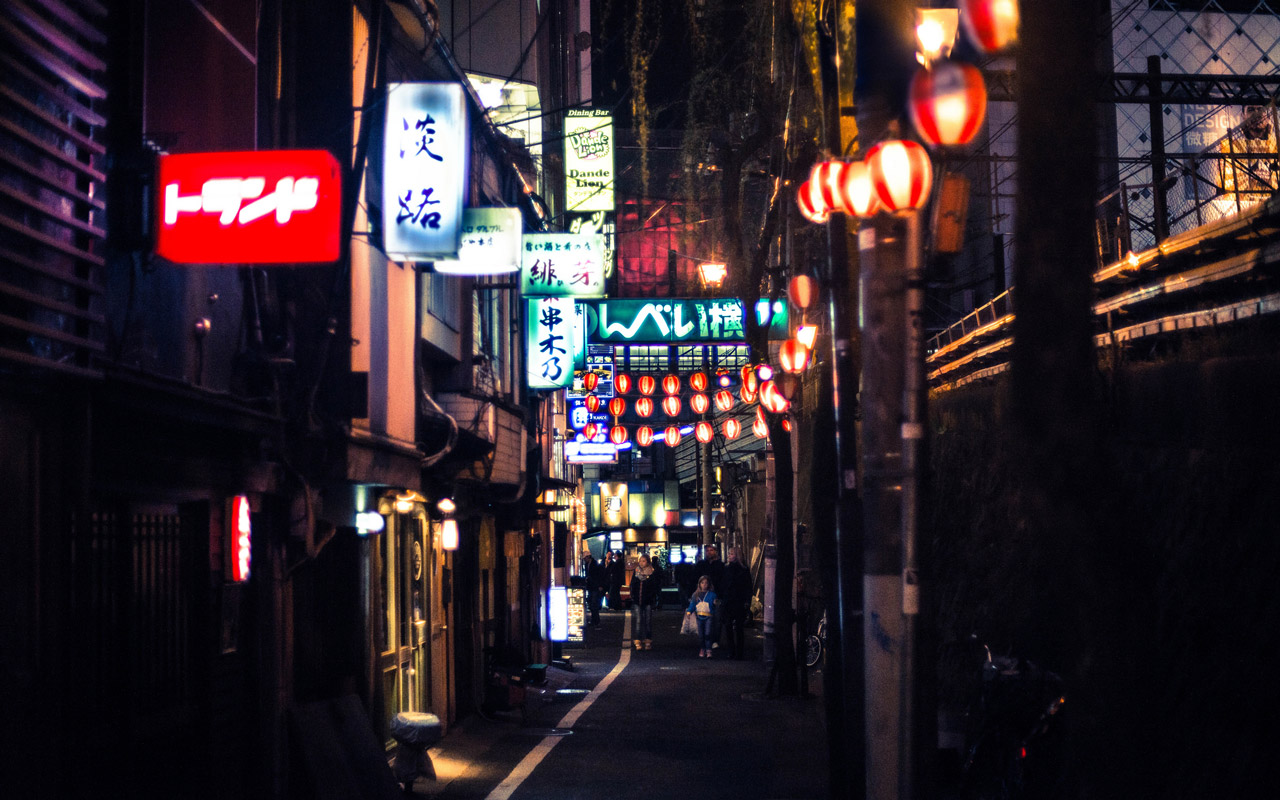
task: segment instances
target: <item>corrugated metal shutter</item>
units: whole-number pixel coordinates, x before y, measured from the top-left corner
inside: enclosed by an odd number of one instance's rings
[[[104,275],[103,247],[105,238],[103,108],[105,101],[106,8],[94,0],[8,0],[0,5],[0,364],[34,366],[96,377],[95,355],[103,351],[105,328],[101,309]]]

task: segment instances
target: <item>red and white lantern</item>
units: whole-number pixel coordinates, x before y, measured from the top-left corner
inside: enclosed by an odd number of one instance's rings
[[[797,191],[797,204],[802,214],[808,221],[819,224],[825,223],[829,218],[830,212],[825,208],[815,203],[811,183],[806,180]]]
[[[788,297],[793,305],[802,310],[811,307],[818,297],[819,289],[816,279],[808,275],[796,275],[788,282]]]
[[[625,412],[626,406],[626,401],[620,397],[616,397],[611,399],[608,405],[609,413],[616,418],[620,416]]]
[[[667,395],[677,395],[680,389],[680,381],[678,376],[674,375],[668,375],[663,380],[663,388]]]
[[[706,421],[699,421],[695,427],[695,438],[702,443],[708,443],[714,438],[714,429],[711,423]]]
[[[875,145],[869,152],[866,159],[876,194],[885,209],[892,212],[919,209],[928,201],[932,178],[932,169],[927,151],[921,145],[909,140],[889,140]]]
[[[618,374],[615,378],[615,390],[621,394],[625,394],[630,391],[632,382],[630,376],[626,374]]]
[[[1015,42],[1017,38],[1019,21],[1019,8],[1017,0],[959,0],[960,19],[964,24],[970,39],[981,51],[988,53],[998,51]]]
[[[599,429],[598,423],[591,422],[583,426],[582,433],[587,442],[594,440],[595,436]]]
[[[648,397],[641,397],[635,401],[635,410],[638,415],[643,418],[647,418],[653,413],[654,407],[654,402],[652,398]]]
[[[768,438],[768,428],[763,419],[757,418],[753,423],[752,428],[753,432],[757,438]]]
[[[593,392],[597,387],[599,379],[599,374],[594,372],[586,372],[583,377],[583,384],[585,389],[589,392]]]
[[[732,393],[725,389],[721,389],[714,396],[716,407],[722,412],[730,410],[734,406],[734,401]]]
[[[868,166],[865,162],[849,163],[841,185],[841,190],[847,213],[855,217],[862,218],[870,217],[880,210],[881,205],[873,187]]]
[[[610,429],[609,437],[612,443],[616,445],[620,445],[626,443],[628,439],[628,431],[624,426],[616,425]]]
[[[741,423],[735,418],[728,418],[723,424],[722,429],[726,438],[731,440],[737,438],[741,431]]]
[[[779,365],[784,373],[801,374],[808,365],[810,352],[808,348],[796,339],[788,339],[779,346]]]
[[[968,64],[947,60],[935,61],[930,67],[918,70],[911,81],[908,106],[911,118],[917,132],[930,145],[961,145],[969,143],[979,130],[985,117],[987,95],[984,81],[978,69]]]
[[[663,399],[662,406],[665,413],[670,417],[675,417],[679,416],[681,409],[681,401],[679,396],[672,394]]]
[[[703,393],[698,393],[691,396],[690,401],[690,405],[694,412],[698,414],[702,414],[706,412],[710,406],[710,401],[707,395]]]
[[[790,407],[790,402],[779,389],[774,381],[770,380],[762,383],[760,394],[760,402],[763,407],[773,413],[778,414],[784,413]]]
[[[584,400],[584,405],[590,413],[594,413],[598,412],[601,404],[600,398],[596,394],[592,393],[587,395]]]
[[[644,375],[639,378],[637,382],[638,388],[642,395],[652,395],[656,387],[656,379],[649,375]]]
[[[636,432],[636,443],[642,447],[647,447],[653,442],[653,429],[648,426],[640,426]]]
[[[667,445],[671,447],[677,446],[681,439],[680,427],[673,425],[667,427],[664,432],[664,439]]]
[[[754,396],[758,389],[758,379],[755,370],[755,365],[746,365],[741,369],[742,386],[748,393]]]
[[[689,382],[692,389],[697,392],[701,392],[705,391],[708,385],[708,380],[706,374],[698,371],[690,375]]]

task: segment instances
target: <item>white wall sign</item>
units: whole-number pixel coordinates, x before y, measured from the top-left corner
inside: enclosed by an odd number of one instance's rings
[[[519,210],[514,208],[468,208],[463,210],[459,251],[457,260],[437,259],[432,267],[436,273],[473,276],[511,273],[520,269],[521,258],[522,218]]]
[[[521,292],[527,296],[566,296],[596,298],[604,296],[604,239],[598,234],[549,233],[530,233],[523,236],[521,272]]]
[[[528,300],[526,348],[527,380],[530,389],[556,389],[568,386],[573,382],[573,347],[572,338],[576,327],[574,323],[574,300],[570,298],[549,297]]]
[[[602,109],[568,109],[564,123],[566,186],[566,207],[569,212],[614,211],[614,147],[613,118],[609,111]]]
[[[463,85],[456,83],[392,83],[388,87],[383,166],[383,225],[385,250],[392,259],[425,261],[457,258],[469,159],[468,120]]]

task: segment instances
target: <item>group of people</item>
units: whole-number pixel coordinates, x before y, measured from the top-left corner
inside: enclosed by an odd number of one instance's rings
[[[695,617],[700,645],[699,657],[711,658],[723,634],[727,636],[729,657],[740,660],[744,658],[746,625],[752,593],[752,583],[749,570],[742,562],[739,548],[729,548],[727,562],[720,560],[718,547],[708,544],[703,558],[682,574],[681,594],[688,599],[687,612]],[[661,570],[652,563],[648,555],[640,554],[637,559],[629,586],[631,603],[637,614],[637,625],[633,640],[636,650],[652,650],[652,612],[658,604],[663,583]],[[588,554],[585,561],[585,573],[591,626],[600,626],[600,611],[605,597],[609,597],[609,608],[616,610],[621,608],[621,587],[625,579],[626,567],[618,553],[609,553],[603,563]]]

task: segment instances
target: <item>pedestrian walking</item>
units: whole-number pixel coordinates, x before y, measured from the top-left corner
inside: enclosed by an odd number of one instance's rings
[[[636,649],[652,650],[652,616],[661,588],[661,576],[653,566],[648,555],[641,554],[638,558],[638,562],[630,584],[630,595],[633,606],[638,610],[638,628],[634,640]]]
[[[712,628],[716,598],[713,584],[705,575],[699,578],[696,589],[691,596],[689,605],[687,610],[695,614],[702,648],[699,653],[700,658],[711,658],[713,645]]]
[[[609,561],[606,568],[609,597],[609,607],[611,611],[622,611],[621,588],[625,582],[625,575],[626,569],[625,564],[617,552],[610,552]]]
[[[590,625],[595,626],[600,626],[600,610],[607,586],[607,579],[604,567],[588,552],[584,565],[584,571],[588,593],[588,605],[590,612]]]
[[[705,557],[695,564],[694,572],[695,580],[699,579],[704,576],[708,578],[713,587],[723,587],[724,579],[725,563],[720,559],[718,546],[711,544],[705,548]],[[721,611],[722,599],[717,599],[713,606],[712,629],[712,648],[718,647],[721,630]]]
[[[742,562],[740,548],[733,547],[728,550],[729,559],[724,571],[721,608],[724,630],[727,635],[731,657],[740,660],[744,658],[745,646],[745,627],[748,616],[748,608],[752,592],[752,583],[749,570]]]

